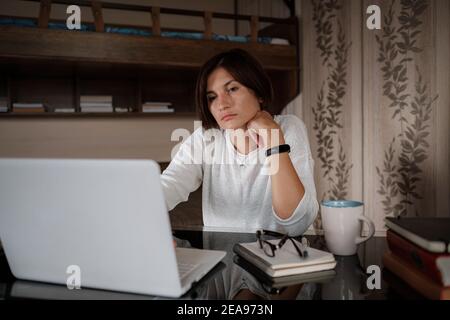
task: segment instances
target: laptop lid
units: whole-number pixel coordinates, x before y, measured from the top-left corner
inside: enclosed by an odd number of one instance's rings
[[[76,159],[0,159],[0,235],[8,262],[14,276],[20,279],[66,284],[74,266],[79,268],[81,287],[87,287],[166,296],[180,296],[181,290],[169,219],[160,182],[160,169],[156,162],[149,160],[98,160]]]

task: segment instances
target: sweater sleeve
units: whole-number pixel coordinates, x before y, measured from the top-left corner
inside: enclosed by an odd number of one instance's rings
[[[277,215],[272,206],[272,211],[277,221],[286,231],[289,235],[296,236],[304,233],[314,221],[317,216],[319,207],[316,194],[316,190],[314,180],[314,161],[311,154],[306,128],[303,122],[297,116],[292,115],[287,117],[286,123],[281,126],[283,131],[286,143],[291,146],[291,151],[289,154],[294,167],[304,187],[305,191],[303,198],[301,199],[293,213],[288,219],[282,219]]]
[[[161,175],[161,181],[168,211],[172,210],[179,203],[188,200],[189,194],[199,188],[202,182],[203,175],[202,162],[202,145],[201,128],[199,128],[181,144],[180,148],[171,161],[169,165],[163,172]]]

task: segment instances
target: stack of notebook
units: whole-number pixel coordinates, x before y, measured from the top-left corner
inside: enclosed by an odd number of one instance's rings
[[[259,242],[245,243],[238,243],[233,247],[233,251],[247,262],[251,264],[272,279],[280,277],[285,277],[297,275],[306,274],[334,269],[336,265],[336,261],[333,254],[310,247],[307,248],[307,255],[300,257],[291,241],[288,241],[281,249],[277,250],[274,257],[267,256],[259,246]],[[281,241],[279,240],[269,240],[272,244],[277,244]],[[298,242],[298,246],[301,248],[302,244]]]
[[[171,107],[172,103],[170,102],[146,102],[142,104],[142,112],[145,113],[171,113],[175,110]]]
[[[2,97],[0,97],[0,113],[8,112],[8,110],[7,99]]]
[[[45,104],[41,103],[24,103],[16,102],[14,103],[13,104],[13,110],[11,110],[15,113],[42,113],[46,112],[46,108]]]
[[[113,97],[109,95],[104,96],[100,95],[80,95],[80,104],[81,112],[104,113],[108,113],[113,112]]]
[[[391,272],[401,279],[410,287],[414,289],[426,298],[433,299],[450,300],[450,218],[386,218],[388,250],[383,257],[384,266]]]

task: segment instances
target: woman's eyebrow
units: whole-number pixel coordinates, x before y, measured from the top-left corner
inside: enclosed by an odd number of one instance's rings
[[[222,86],[225,87],[231,83],[231,82],[235,81],[238,82],[234,79],[232,79],[228,81]],[[209,94],[210,93],[214,93],[214,91],[208,91],[205,93]]]

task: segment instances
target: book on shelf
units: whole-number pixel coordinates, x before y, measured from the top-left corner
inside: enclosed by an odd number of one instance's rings
[[[173,104],[170,102],[145,102],[141,105],[144,107],[144,106],[149,107],[157,107],[166,106],[170,106]]]
[[[45,104],[41,103],[25,103],[15,102],[17,103],[13,103],[13,110],[11,110],[15,113],[42,113],[46,112],[46,108]]]
[[[45,109],[41,108],[13,108],[13,112],[16,113],[45,113]]]
[[[109,95],[81,95],[80,98],[80,103],[108,103],[112,104],[113,100],[113,97]]]
[[[388,228],[420,247],[430,252],[441,253],[450,252],[450,218],[426,217],[401,217],[397,218],[387,217],[384,222]]]
[[[8,112],[8,106],[7,99],[5,98],[0,98],[0,112]]]
[[[157,109],[155,110],[160,109],[173,109],[168,106],[160,105],[162,106],[147,106],[143,105],[142,108],[142,109],[146,109],[150,110]]]
[[[393,273],[399,278],[403,280],[410,287],[429,299],[438,300],[450,300],[450,287],[445,287],[437,283],[415,268],[413,268],[405,261],[401,258],[397,256],[390,251],[386,251],[383,256],[383,266]]]
[[[117,107],[113,110],[115,110],[115,112],[120,113],[124,113],[129,112],[128,108],[123,108]]]
[[[254,277],[261,283],[265,285],[270,288],[281,288],[298,284],[310,282],[321,283],[329,281],[333,279],[336,275],[336,273],[333,269],[314,272],[297,274],[285,276],[273,277],[270,276],[250,262],[238,255],[235,255],[233,258],[234,263],[239,266]]]
[[[112,112],[113,112],[113,107],[111,106],[109,107],[81,107],[81,112],[89,112],[98,113],[102,113],[107,112],[105,113]]]
[[[88,107],[97,108],[95,107],[102,108],[108,108],[113,106],[111,102],[82,102],[84,103],[80,103],[80,107]]]
[[[28,109],[41,108],[45,108],[45,104],[41,103],[24,103],[16,102],[14,103],[13,104],[13,108]]]
[[[56,113],[74,113],[75,111],[75,109],[71,108],[55,108],[54,111]]]
[[[434,253],[426,250],[420,247],[398,234],[391,230],[387,230],[387,241],[390,251],[396,256],[404,260],[412,268],[414,268],[438,283],[444,286],[450,286],[450,253]]]
[[[308,247],[307,251],[308,253],[306,257],[300,257],[291,241],[287,241],[281,249],[276,251],[275,257],[270,257],[265,254],[263,250],[259,246],[258,241],[249,243],[238,243],[234,245],[233,250],[234,252],[266,273],[269,277],[275,277],[288,276],[308,273],[334,269],[336,265],[336,261],[332,253]],[[281,240],[267,240],[275,245]],[[297,242],[301,249],[302,244]]]
[[[142,105],[142,112],[147,113],[156,112],[154,113],[163,112],[174,112],[174,109],[169,107],[172,105],[170,102],[147,102],[143,104]]]
[[[147,109],[143,108],[142,111],[144,113],[170,113],[174,112],[174,109],[170,108],[157,108]]]

